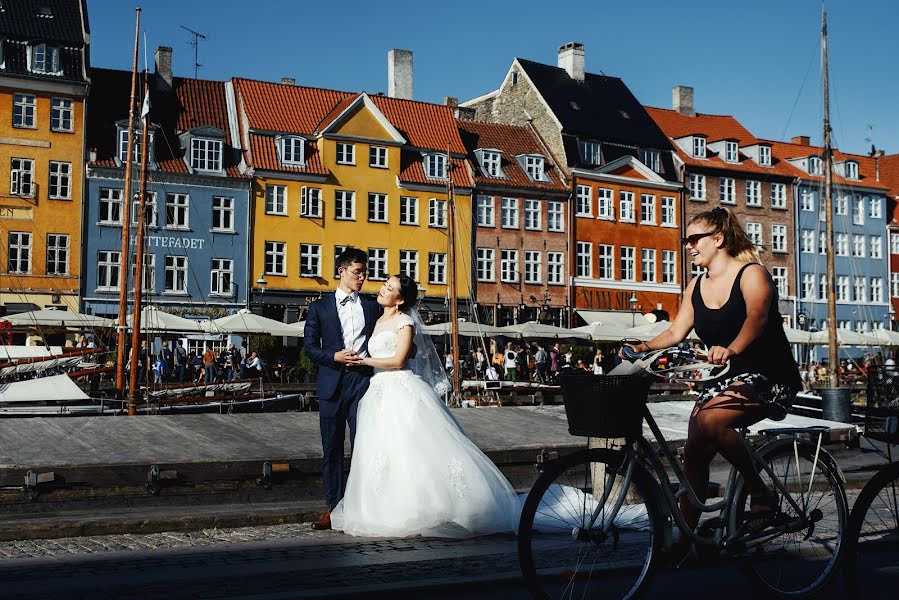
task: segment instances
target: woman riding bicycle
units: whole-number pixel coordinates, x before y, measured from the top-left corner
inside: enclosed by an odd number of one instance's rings
[[[766,418],[782,420],[802,385],[798,369],[785,336],[779,311],[777,290],[767,270],[760,264],[757,250],[731,211],[719,207],[699,214],[690,220],[683,243],[692,262],[707,272],[692,279],[686,288],[679,312],[670,328],[648,342],[633,347],[640,352],[670,347],[680,343],[693,328],[708,349],[708,361],[719,366],[731,361],[727,377],[703,392],[692,411],[684,453],[684,469],[687,479],[701,501],[705,500],[711,462],[718,451],[737,468],[746,482],[751,498],[747,522],[752,529],[762,529],[777,512],[777,498],[763,483],[736,429],[746,427]],[[698,524],[699,512],[684,495],[680,500],[680,507],[686,521],[693,529]],[[678,542],[679,550],[684,552],[691,542],[683,534]]]

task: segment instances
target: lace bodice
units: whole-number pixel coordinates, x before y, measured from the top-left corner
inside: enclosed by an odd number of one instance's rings
[[[371,337],[368,343],[368,354],[374,358],[386,358],[394,356],[396,351],[397,331],[401,328],[407,326],[414,326],[413,321],[409,316],[402,314],[385,321],[377,324]]]

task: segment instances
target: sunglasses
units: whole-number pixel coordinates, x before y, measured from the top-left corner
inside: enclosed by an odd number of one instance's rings
[[[714,235],[718,232],[708,232],[693,234],[688,236],[681,239],[681,245],[683,246],[687,245],[694,246],[698,243],[698,241],[706,237]]]

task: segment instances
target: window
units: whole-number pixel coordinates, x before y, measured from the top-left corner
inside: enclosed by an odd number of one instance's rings
[[[787,229],[786,225],[772,224],[771,229],[771,246],[772,252],[785,253],[787,252]]]
[[[31,46],[30,58],[31,58],[30,70],[34,72],[51,74],[55,74],[60,71],[59,62],[59,49],[44,43],[39,43]]]
[[[890,254],[899,254],[899,233],[890,233],[889,239],[890,243]]]
[[[518,250],[502,249],[500,253],[501,257],[500,264],[501,269],[500,271],[501,281],[513,283],[518,281]]]
[[[622,246],[620,249],[620,279],[626,281],[635,281],[635,248],[633,247]]]
[[[870,257],[873,259],[882,259],[882,236],[870,236]]]
[[[836,280],[836,300],[839,302],[849,302],[849,280],[848,276],[838,276]]]
[[[655,225],[656,223],[655,208],[655,195],[641,194],[641,203],[640,207],[641,213],[641,223]]]
[[[321,277],[321,245],[317,244],[309,244],[301,243],[299,259],[300,265],[300,270],[299,275],[302,277]]]
[[[157,227],[157,211],[156,194],[153,192],[147,192],[144,202],[144,223],[146,227]],[[140,201],[139,194],[136,194],[137,197],[133,199],[130,214],[132,225],[137,225],[140,213]]]
[[[50,126],[52,131],[63,132],[70,132],[74,131],[73,124],[73,100],[66,98],[53,97],[51,100],[51,113]]]
[[[544,159],[540,156],[525,156],[525,169],[527,174],[532,181],[545,181],[546,179],[544,172]]]
[[[844,233],[838,233],[836,236],[836,241],[835,256],[849,256],[849,238],[848,234]]]
[[[598,270],[598,275],[599,279],[611,280],[614,279],[614,268],[613,264],[614,258],[614,246],[605,244],[597,244]]]
[[[272,275],[278,275],[282,276],[286,275],[286,242],[280,242],[266,241],[264,246],[265,250],[264,267],[265,274]]]
[[[166,229],[187,229],[189,226],[189,196],[186,194],[167,194],[166,199],[166,214],[167,218],[166,225]]]
[[[379,193],[368,193],[368,220],[371,222],[387,222],[387,195]]]
[[[432,251],[429,255],[428,278],[429,283],[434,284],[446,284],[446,254],[440,253],[433,253]]]
[[[758,163],[762,166],[771,166],[771,148],[768,146],[759,146],[759,159]]]
[[[165,278],[164,293],[187,294],[188,259],[187,256],[165,256]]]
[[[115,291],[119,289],[120,272],[121,264],[121,253],[110,251],[98,251],[97,284],[97,291]]]
[[[725,141],[725,156],[724,158],[726,162],[735,163],[738,161],[738,143],[733,141]]]
[[[851,321],[847,320],[842,320],[838,321],[838,329],[845,330],[850,330],[851,328]]]
[[[634,222],[635,220],[634,193],[626,191],[619,191],[619,220],[623,222]]]
[[[143,257],[142,269],[141,270],[142,288],[143,292],[148,293],[155,292],[155,254],[145,253]],[[130,270],[131,276],[131,290],[134,291],[134,283],[136,280],[136,271],[137,253],[131,254]]]
[[[418,225],[418,198],[414,197],[400,197],[400,225]]]
[[[899,297],[899,273],[890,273],[890,293],[891,297]]]
[[[807,189],[802,189],[800,195],[800,206],[801,210],[806,211],[815,211],[815,201],[814,194],[811,190]]]
[[[478,195],[476,199],[476,211],[477,225],[485,227],[495,227],[494,202],[493,196]]]
[[[314,188],[306,186],[301,186],[300,217],[318,218],[322,218],[322,190],[319,188]]]
[[[675,205],[675,197],[663,197],[661,199],[661,222],[662,226],[668,226],[672,227],[676,226]]]
[[[369,166],[373,168],[388,168],[388,147],[370,146],[369,151]]]
[[[881,303],[884,301],[883,294],[883,279],[879,277],[871,277],[871,301],[875,303]]]
[[[10,185],[10,195],[30,197],[34,194],[33,180],[34,176],[34,162],[32,159],[18,158],[11,158]]]
[[[511,228],[516,229],[519,227],[518,220],[518,198],[508,198],[504,197],[501,201],[501,226],[504,228]]]
[[[220,172],[222,169],[222,154],[223,142],[220,140],[201,138],[193,138],[191,141],[191,151],[192,165],[195,170],[210,172]]]
[[[293,136],[283,136],[278,139],[279,143],[280,160],[282,164],[291,165],[304,165],[304,138]]]
[[[287,189],[285,185],[266,185],[265,202],[265,213],[275,215],[287,216],[287,201],[286,203]]]
[[[564,232],[564,206],[562,202],[558,201],[547,201],[547,230],[553,232]]]
[[[495,281],[495,250],[491,248],[477,248],[477,260],[476,269],[478,281],[487,282],[491,282]]]
[[[406,275],[415,281],[418,281],[418,251],[412,250],[399,250],[399,256],[400,274]]]
[[[579,141],[579,147],[580,155],[583,163],[592,166],[599,165],[601,161],[600,146],[599,142],[583,141]]]
[[[706,158],[706,142],[705,138],[701,137],[693,137],[693,156],[696,158]]]
[[[588,278],[592,276],[592,263],[591,248],[592,244],[588,242],[580,242],[576,242],[576,255],[575,276]]]
[[[233,287],[233,260],[229,259],[213,258],[211,262],[210,294],[216,296],[232,296],[234,292]]]
[[[776,286],[779,298],[784,298],[788,296],[788,282],[787,267],[776,267],[772,267],[772,278]]]
[[[426,154],[424,157],[424,162],[425,174],[430,179],[446,179],[447,175],[447,159],[446,155],[433,153],[435,154]]]
[[[524,251],[524,283],[537,284],[541,283],[541,270],[542,260],[541,253],[537,251]]]
[[[597,188],[598,204],[598,218],[602,219],[613,220],[614,218],[613,193],[612,189],[602,188]]]
[[[771,207],[778,209],[786,209],[786,185],[781,183],[771,183]]]
[[[853,205],[853,224],[863,225],[865,220],[865,199],[861,197],[855,197]]]
[[[870,209],[869,216],[873,219],[878,219],[883,218],[883,204],[881,198],[870,198]]]
[[[864,235],[853,235],[852,240],[852,257],[864,257],[866,248],[866,241]]]
[[[855,276],[854,279],[854,300],[857,302],[867,302],[867,285],[866,278],[861,276]]]
[[[542,209],[540,200],[532,199],[525,199],[524,224],[526,230],[534,230],[538,231],[542,230]]]
[[[118,157],[121,163],[127,163],[128,133],[126,129],[119,129],[119,140]],[[132,149],[133,153],[133,163],[139,163],[141,155],[142,135],[140,131],[136,129],[135,133],[135,137]],[[149,137],[152,142],[153,135],[151,132]],[[153,148],[151,144],[149,148]]]
[[[825,231],[820,231],[818,238],[818,253],[824,255],[827,251],[827,236]]]
[[[387,249],[379,248],[368,248],[369,259],[368,264],[368,274],[370,280],[388,280],[387,259]]]
[[[337,190],[335,193],[335,219],[340,220],[355,220],[355,192],[344,190]]]
[[[105,224],[122,225],[122,189],[101,188],[99,200],[99,224]]]
[[[561,252],[547,252],[547,283],[551,285],[561,285],[564,281],[564,254]]]
[[[213,196],[212,201],[212,231],[219,231],[230,232],[234,231],[234,198]]]
[[[846,177],[848,179],[859,179],[859,174],[858,163],[850,161],[845,163]]]
[[[32,237],[31,233],[21,232],[9,232],[8,237],[8,257],[7,272],[14,274],[27,274],[31,272],[31,255]]]
[[[500,168],[501,160],[501,156],[499,152],[489,151],[483,151],[481,154],[481,166],[484,172],[488,177],[497,178],[502,177],[502,173]]]
[[[336,142],[336,160],[337,164],[350,165],[355,165],[355,148],[354,144],[350,143]]]
[[[813,230],[803,229],[801,232],[801,252],[806,253],[815,253],[815,233]]]
[[[719,195],[721,203],[735,204],[735,179],[728,177],[721,177],[719,181]]]
[[[340,245],[334,245],[334,278],[339,279],[340,275],[339,271],[338,260],[339,256],[350,246]]]
[[[641,251],[641,280],[645,282],[656,282],[656,249],[643,248]]]
[[[761,246],[763,242],[762,239],[762,227],[760,223],[748,222],[747,221],[745,231],[746,229],[747,236],[753,243],[757,247]]]
[[[747,206],[761,206],[761,182],[752,180],[746,181],[746,186],[745,197]]]
[[[866,333],[868,330],[868,322],[864,321],[855,321],[855,331],[858,333]]]
[[[446,202],[447,201],[433,198],[429,200],[429,226],[436,228],[445,228],[447,221],[447,207]]]
[[[14,127],[27,128],[36,128],[36,96],[29,94],[20,94],[16,93],[13,98],[13,119],[12,124]]]
[[[71,199],[71,163],[67,162],[49,161],[49,197],[55,199]]]
[[[706,183],[704,175],[690,173],[690,198],[694,200],[706,200]]]
[[[833,198],[834,206],[834,210],[836,215],[848,215],[848,197],[844,194],[838,194]]]
[[[676,251],[670,250],[662,250],[662,283],[667,284],[671,284],[676,283]]]
[[[808,273],[803,273],[802,280],[802,300],[811,300],[815,299],[815,278],[814,274]]]
[[[52,234],[47,234],[46,257],[46,275],[67,275],[69,270],[68,268],[69,248],[69,236],[64,234]]]
[[[581,216],[588,217],[592,216],[592,190],[591,186],[581,185],[576,186],[576,215]]]
[[[823,165],[821,157],[813,156],[808,158],[809,174],[814,175],[823,175]]]
[[[651,169],[656,172],[660,172],[661,168],[660,161],[660,153],[658,150],[646,149],[640,149],[639,158],[642,163]]]

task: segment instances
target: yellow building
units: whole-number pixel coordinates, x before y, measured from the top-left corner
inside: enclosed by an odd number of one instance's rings
[[[88,84],[87,68],[88,40],[86,5],[78,0],[55,0],[39,3],[22,2],[6,3],[0,27],[0,186],[0,311],[11,313],[51,306],[64,306],[77,311],[79,294],[84,136],[84,105]]]
[[[471,175],[451,107],[409,100],[239,79],[231,81],[248,172],[253,173],[250,267],[251,305],[274,317],[292,321],[303,317],[305,305],[337,287],[335,256],[350,245],[369,253],[369,279],[362,292],[376,293],[384,280],[394,273],[406,273],[419,282],[424,313],[443,318],[447,310],[449,272],[447,192],[452,188],[455,217],[458,298],[470,298]]]

